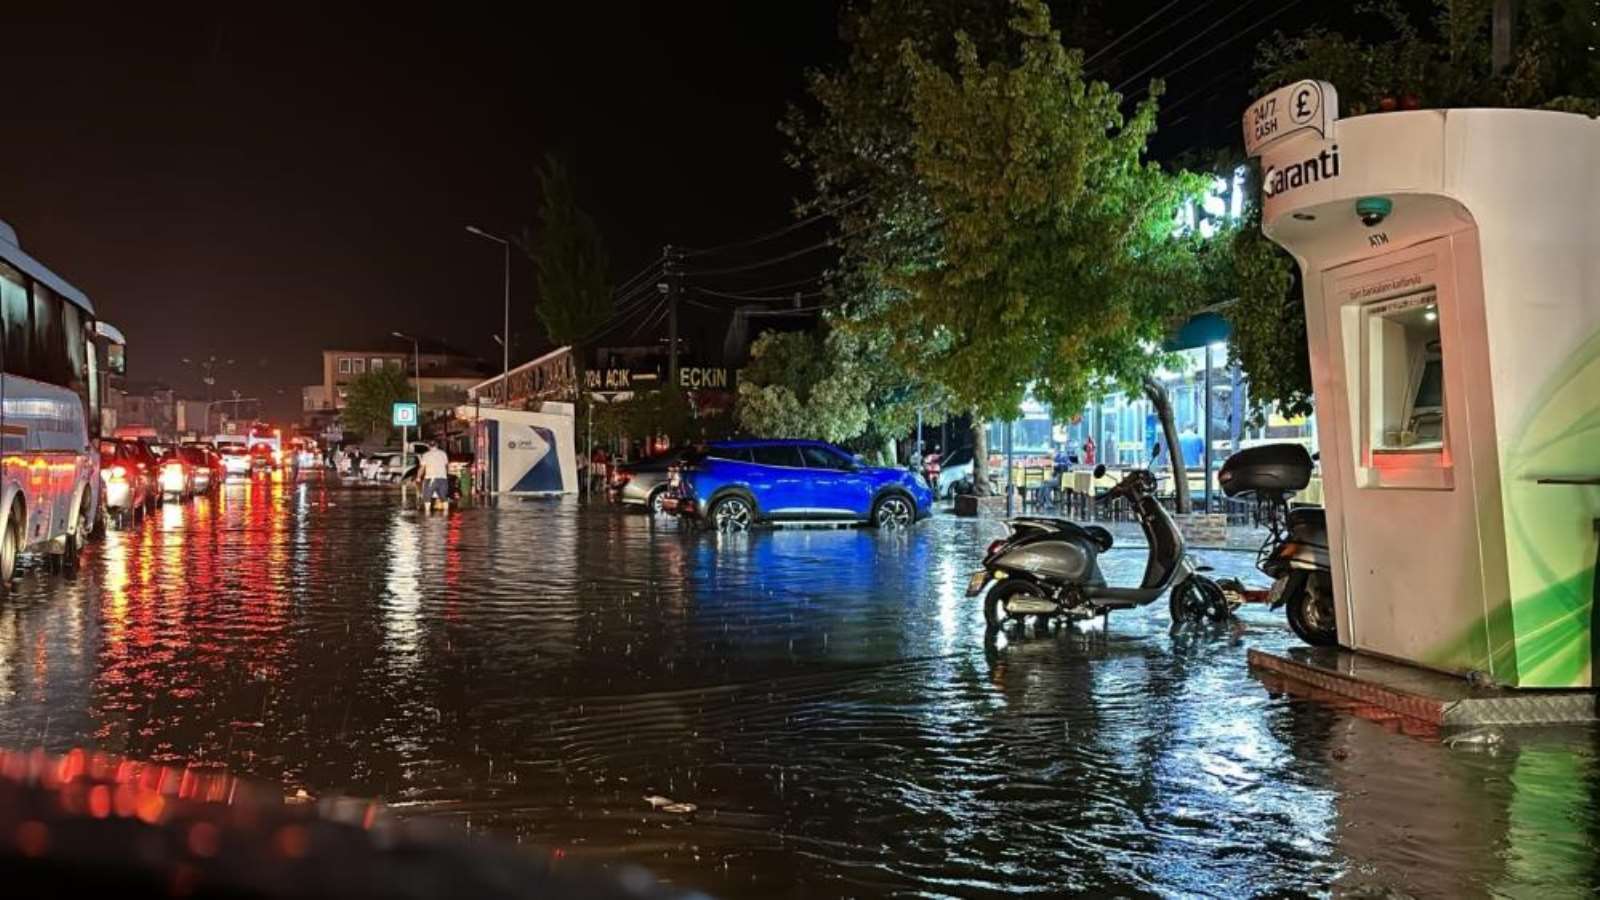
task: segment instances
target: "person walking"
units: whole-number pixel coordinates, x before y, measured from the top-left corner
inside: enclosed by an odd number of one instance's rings
[[[923,467],[925,478],[932,493],[936,499],[939,495],[939,483],[942,467],[942,455],[938,445],[934,444],[930,452],[926,453],[923,460]]]
[[[418,470],[418,477],[421,489],[421,500],[424,510],[431,510],[435,508],[435,501],[447,511],[450,497],[449,480],[449,455],[439,446],[432,446],[420,456]]]

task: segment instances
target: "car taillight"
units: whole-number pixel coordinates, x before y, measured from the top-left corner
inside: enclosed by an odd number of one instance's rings
[[[986,552],[986,556],[992,556],[1005,546],[1007,543],[1007,539],[999,539],[992,542],[988,547]]]
[[[619,488],[625,486],[632,478],[632,474],[624,471],[617,470],[612,473],[610,480],[612,485]]]

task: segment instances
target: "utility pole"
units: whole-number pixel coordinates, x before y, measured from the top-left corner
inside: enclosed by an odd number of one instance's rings
[[[1519,0],[1494,0],[1492,32],[1492,66],[1495,74],[1501,74],[1510,67],[1515,46],[1515,22],[1518,12]]]

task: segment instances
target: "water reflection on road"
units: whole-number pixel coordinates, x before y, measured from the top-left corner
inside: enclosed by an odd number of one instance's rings
[[[562,848],[569,857],[639,861],[663,876],[725,896],[1114,892],[1235,896],[1340,888],[1445,896],[1566,891],[1595,881],[1597,769],[1592,731],[1516,734],[1491,750],[1453,749],[1320,704],[1271,695],[1245,671],[1244,646],[1289,646],[1280,618],[1261,612],[1205,634],[1169,634],[1166,612],[1151,608],[1072,630],[984,640],[981,614],[961,590],[993,526],[944,518],[899,535],[858,530],[769,532],[724,539],[683,533],[673,524],[556,502],[520,503],[432,518],[398,510],[391,494],[266,481],[230,486],[205,502],[167,507],[134,530],[110,534],[71,581],[32,567],[0,606],[0,746],[97,747],[164,762],[205,760],[315,793],[377,794],[407,814],[455,817],[473,828]],[[1143,557],[1137,549],[1112,551],[1108,578],[1137,579]],[[688,815],[650,807],[650,794],[697,805]],[[1248,554],[1217,554],[1211,562],[1246,575]]]

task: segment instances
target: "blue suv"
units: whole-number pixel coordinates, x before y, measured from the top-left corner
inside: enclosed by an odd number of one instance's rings
[[[673,500],[668,506],[681,515],[704,519],[719,530],[743,530],[760,521],[861,521],[881,527],[904,527],[931,513],[932,493],[921,477],[909,471],[865,466],[856,456],[825,442],[800,440],[737,440],[716,442],[686,455],[678,470]]]

